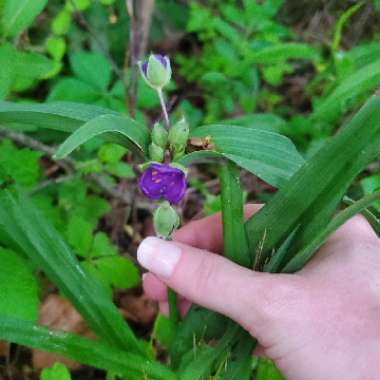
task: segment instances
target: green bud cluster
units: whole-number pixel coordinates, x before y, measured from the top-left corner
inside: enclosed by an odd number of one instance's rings
[[[189,136],[189,126],[186,120],[183,118],[172,126],[169,131],[168,140],[170,148],[174,159],[178,158],[183,155],[186,147]]]
[[[149,146],[149,154],[152,161],[163,162],[165,157],[165,151],[167,146],[168,138],[168,133],[166,129],[159,123],[155,123],[151,133],[152,138],[152,142]]]

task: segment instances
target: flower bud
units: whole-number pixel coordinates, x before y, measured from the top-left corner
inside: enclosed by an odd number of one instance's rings
[[[168,239],[176,228],[178,228],[180,221],[179,217],[175,210],[169,203],[170,202],[164,201],[166,202],[161,203],[154,213],[153,219],[155,231],[157,236],[161,238]]]
[[[173,151],[176,153],[183,152],[186,147],[189,135],[189,126],[186,120],[183,118],[178,122],[170,128],[168,138],[171,149]]]
[[[160,124],[159,123],[155,123],[152,132],[152,139],[153,143],[162,148],[165,149],[168,141],[168,133],[166,129]]]
[[[152,161],[158,162],[162,162],[164,159],[165,152],[163,148],[157,145],[154,142],[149,145],[149,154]]]
[[[150,54],[148,61],[138,64],[142,75],[146,83],[151,87],[155,89],[161,89],[166,86],[169,82],[171,78],[171,70],[170,61],[168,57],[157,54]]]

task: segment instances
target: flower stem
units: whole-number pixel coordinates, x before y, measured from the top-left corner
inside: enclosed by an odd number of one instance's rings
[[[167,292],[167,296],[169,308],[169,319],[173,327],[174,327],[178,324],[179,318],[178,305],[177,300],[177,296],[173,289],[172,289],[168,287]]]
[[[157,93],[160,101],[162,112],[164,120],[164,124],[167,129],[169,129],[169,118],[167,109],[163,94],[162,89],[157,89]]]

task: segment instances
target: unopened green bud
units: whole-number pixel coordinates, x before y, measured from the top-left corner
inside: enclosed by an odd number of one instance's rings
[[[154,143],[154,142],[149,145],[149,154],[152,161],[158,162],[162,162],[164,159],[165,152],[164,149]]]
[[[168,239],[176,228],[178,228],[180,221],[179,217],[175,210],[169,203],[170,202],[164,201],[166,202],[161,203],[154,213],[153,219],[155,231],[157,236],[161,238]]]
[[[155,89],[161,89],[167,85],[170,81],[172,72],[171,71],[170,61],[168,57],[157,54],[150,54],[148,61],[139,63],[140,70],[144,80],[150,86]]]
[[[152,139],[153,143],[162,148],[165,149],[167,145],[168,139],[168,133],[166,129],[160,124],[159,123],[155,123],[152,132]]]
[[[178,122],[170,128],[168,140],[171,148],[174,152],[183,152],[186,147],[189,135],[189,126],[186,120],[183,118]]]

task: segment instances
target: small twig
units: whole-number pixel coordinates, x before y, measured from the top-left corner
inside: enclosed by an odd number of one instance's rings
[[[125,0],[127,12],[130,19],[130,36],[128,49],[126,50],[124,62],[124,77],[128,79],[128,69],[130,72],[128,86],[126,86],[126,101],[128,110],[131,117],[135,117],[137,91],[138,73],[138,61],[141,60],[146,52],[152,15],[154,8],[155,0],[140,0],[135,2],[135,6],[133,0]]]

